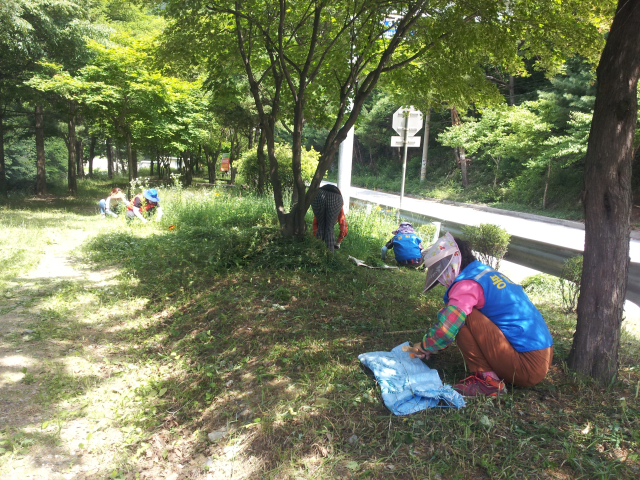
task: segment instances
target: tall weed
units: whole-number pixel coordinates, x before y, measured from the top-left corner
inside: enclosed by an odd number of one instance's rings
[[[560,290],[562,298],[562,303],[565,310],[568,313],[574,312],[576,308],[581,286],[581,278],[583,266],[583,256],[579,255],[566,260],[562,267],[560,279]]]
[[[328,252],[323,242],[313,237],[310,227],[303,240],[281,238],[273,201],[270,197],[260,197],[234,192],[202,190],[160,189],[160,196],[165,215],[160,223],[143,225],[135,221],[128,223],[121,218],[114,221],[117,227],[95,237],[85,248],[89,259],[97,262],[118,263],[131,273],[135,272],[141,279],[141,288],[148,288],[159,293],[170,293],[184,287],[234,268],[319,271],[352,269],[346,258],[351,255],[374,265],[381,264],[380,249],[391,237],[398,225],[396,219],[377,210],[353,209],[347,217],[348,235],[335,255]],[[417,228],[428,242],[433,232],[433,225]],[[312,225],[313,213],[309,211],[306,218],[308,227]]]

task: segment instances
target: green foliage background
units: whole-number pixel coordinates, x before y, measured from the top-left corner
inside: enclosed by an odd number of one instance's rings
[[[275,148],[279,174],[283,185],[287,189],[292,189],[294,180],[291,159],[292,153],[289,145],[278,143]],[[238,172],[247,184],[255,188],[258,183],[258,166],[257,151],[254,149],[245,152],[242,156],[237,164]],[[312,146],[308,149],[302,148],[301,165],[302,177],[305,182],[310,182],[317,167],[320,155]],[[265,153],[265,182],[269,182],[268,173],[269,169],[268,160]]]

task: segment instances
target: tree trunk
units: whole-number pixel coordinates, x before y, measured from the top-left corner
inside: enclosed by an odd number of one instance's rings
[[[465,149],[462,147],[460,147],[459,150],[460,161],[462,178],[462,184],[463,188],[467,188],[469,183],[468,181],[467,170],[467,165]]]
[[[208,180],[210,184],[215,184],[216,180],[216,175],[217,171],[216,169],[217,161],[220,151],[220,145],[215,151],[211,151],[209,147],[205,145],[204,149],[207,163],[208,175]]]
[[[182,155],[185,168],[185,176],[184,178],[185,186],[191,186],[193,177],[193,154],[188,151],[184,151]]]
[[[133,166],[134,161],[132,147],[131,143],[132,141],[130,132],[126,134],[126,152],[128,164],[128,178],[130,183],[134,178],[134,164]]]
[[[138,164],[137,151],[136,149],[132,149],[132,160],[133,174],[133,178],[136,179],[138,178]]]
[[[235,184],[235,176],[236,172],[233,165],[236,157],[235,154],[238,142],[237,133],[235,133],[231,140],[231,143],[229,161],[230,182],[231,186]]]
[[[77,196],[76,162],[76,135],[75,128],[76,124],[75,103],[70,100],[69,105],[68,136],[68,194],[72,196]]]
[[[79,178],[84,178],[83,152],[83,139],[79,138],[76,143],[77,168],[77,173]]]
[[[95,148],[97,140],[96,137],[91,137],[88,163],[89,173],[89,177],[93,177],[93,161],[95,157]]]
[[[211,178],[210,157],[209,148],[208,146],[204,146],[203,148],[205,157],[205,161],[207,166],[208,179],[208,183],[212,183],[214,182],[211,182]]]
[[[428,144],[429,140],[430,118],[430,107],[427,111],[425,118],[424,138],[421,169],[420,178],[420,182],[423,183],[426,178],[426,171],[428,163]]]
[[[546,208],[546,199],[551,170],[551,160],[549,160],[547,178],[546,178],[544,191],[543,198],[542,209],[545,210]]]
[[[299,91],[299,98],[294,107],[294,112],[292,138],[292,157],[293,189],[291,215],[293,215],[294,233],[297,238],[302,239],[306,231],[306,223],[304,219],[306,209],[302,206],[298,207],[299,204],[304,202],[306,191],[306,186],[302,177],[301,161],[302,153],[302,132],[304,121],[304,90]]]
[[[253,130],[251,130],[248,135],[248,150],[250,150],[253,148],[253,144],[254,134]]]
[[[514,77],[511,75],[509,75],[509,105],[514,107],[515,103],[515,98],[514,81]]]
[[[35,106],[35,129],[36,151],[36,165],[37,169],[36,174],[36,195],[43,195],[47,193],[46,182],[45,157],[43,122],[43,108],[41,104]]]
[[[108,167],[108,178],[111,179],[113,178],[114,170],[113,151],[110,138],[106,138],[106,151]]]
[[[4,142],[3,119],[3,115],[0,115],[0,195],[7,197],[7,188],[6,171],[5,164],[4,146]]]
[[[603,386],[608,385],[617,378],[622,316],[628,276],[631,200],[631,175],[633,156],[633,142],[637,119],[637,84],[640,73],[640,0],[619,0],[617,10],[597,70],[597,91],[585,162],[585,244],[583,269],[578,307],[577,327],[568,361],[568,366],[583,375],[591,376]]]
[[[456,156],[460,164],[461,171],[462,177],[462,185],[465,189],[468,185],[467,168],[465,151],[463,147],[458,147],[455,150]],[[456,108],[452,106],[451,111],[451,117],[452,125],[460,125],[461,121],[458,113]]]
[[[202,157],[202,145],[199,146],[199,151],[197,156],[195,156],[194,161],[194,176],[199,174],[199,167],[200,161]]]
[[[260,136],[258,142],[257,152],[258,168],[258,178],[257,191],[258,195],[264,195],[265,191],[266,164],[265,153],[264,154],[265,136],[264,129],[260,129]]]

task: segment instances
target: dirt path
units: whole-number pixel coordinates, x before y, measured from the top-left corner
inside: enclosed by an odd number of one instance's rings
[[[139,430],[127,415],[138,415],[138,388],[158,372],[151,367],[137,364],[117,335],[125,326],[127,309],[135,312],[138,306],[121,299],[115,304],[101,305],[100,295],[109,296],[110,289],[118,288],[117,271],[111,269],[96,271],[74,260],[72,253],[90,236],[85,230],[68,230],[55,244],[49,245],[36,269],[16,279],[4,297],[0,297],[0,454],[7,451],[0,464],[0,479],[88,480],[107,478],[124,479],[204,479],[219,480],[231,478],[223,472],[229,462],[217,464],[219,476],[202,470],[207,458],[191,430],[169,433],[167,428],[158,429],[144,442],[137,443],[142,458],[136,458],[137,473],[124,473],[120,467],[131,457],[131,441]]]
[[[78,451],[76,438],[81,427],[79,421],[65,421],[69,416],[69,410],[56,404],[54,412],[48,401],[47,383],[39,380],[43,374],[70,368],[76,373],[72,359],[67,357],[68,345],[60,341],[42,341],[39,330],[41,311],[39,299],[56,292],[61,286],[70,281],[100,282],[102,276],[88,270],[71,259],[70,252],[78,248],[88,237],[88,233],[82,230],[73,230],[67,232],[57,243],[47,246],[40,263],[36,269],[16,279],[13,288],[0,303],[0,423],[6,431],[15,433],[10,440],[13,451],[27,448],[30,452],[24,456],[17,455],[6,464],[3,478],[71,479],[91,477],[90,472],[98,467],[98,459],[91,455],[81,455]],[[29,449],[31,443],[38,446]]]

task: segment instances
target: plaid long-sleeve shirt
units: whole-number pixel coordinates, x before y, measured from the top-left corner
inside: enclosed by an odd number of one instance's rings
[[[455,338],[460,328],[464,325],[466,318],[466,313],[455,305],[447,305],[438,312],[437,317],[438,321],[425,335],[422,343],[422,347],[425,351],[434,352],[446,348]]]

